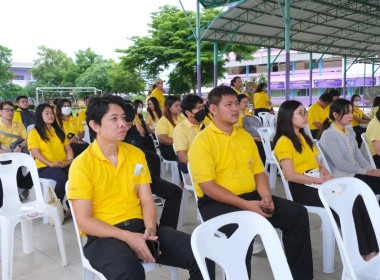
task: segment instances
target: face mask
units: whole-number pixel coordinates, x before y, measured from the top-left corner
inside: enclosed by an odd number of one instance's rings
[[[356,101],[355,100],[354,105],[358,107],[359,105],[360,107],[361,102],[360,101]]]
[[[137,108],[137,113],[140,114],[142,113],[143,109],[144,108]]]
[[[204,109],[199,110],[195,115],[194,113],[194,119],[199,122],[202,122],[205,118],[206,114],[206,110]]]
[[[62,114],[65,115],[70,115],[72,111],[72,108],[70,107],[62,107]]]

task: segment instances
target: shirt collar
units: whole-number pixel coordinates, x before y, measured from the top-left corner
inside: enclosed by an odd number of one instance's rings
[[[199,126],[196,125],[191,123],[187,118],[186,118],[185,122],[188,127],[191,128],[191,127],[200,128],[202,126],[203,122],[201,122]]]
[[[225,132],[220,129],[215,125],[213,121],[212,121],[208,127],[209,128],[215,132],[215,133],[228,135],[229,136],[234,136],[237,132],[238,128],[237,128],[234,126],[233,126],[231,135],[229,135]]]
[[[346,134],[347,131],[345,127],[344,126],[343,130],[338,127],[335,123],[334,121],[333,123],[334,127],[340,132]]]
[[[91,145],[91,150],[94,156],[103,161],[109,161],[104,155],[96,139],[95,139]],[[122,145],[122,143],[120,141],[118,144],[118,167],[124,160],[124,156],[122,152],[120,151],[123,149],[129,150],[127,145]]]

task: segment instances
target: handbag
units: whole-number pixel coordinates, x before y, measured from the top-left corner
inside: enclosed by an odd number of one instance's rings
[[[60,200],[57,196],[52,186],[49,186],[47,190],[47,203],[52,206],[56,207],[58,210],[61,221],[62,224],[63,222],[65,217],[64,214],[64,210],[62,204]],[[54,221],[50,216],[50,224],[53,225],[54,225]]]
[[[243,119],[243,127],[245,128],[248,133],[250,133],[252,137],[260,137],[260,135],[258,132],[258,128],[263,127],[263,125],[259,119],[254,116],[245,115]]]

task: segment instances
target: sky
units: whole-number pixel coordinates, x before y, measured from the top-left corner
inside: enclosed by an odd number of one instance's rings
[[[8,1],[1,1],[0,6],[2,12],[0,18],[0,45],[12,50],[12,62],[32,62],[38,58],[38,47],[44,45],[49,48],[59,49],[74,59],[77,50],[84,50],[88,48],[107,59],[111,58],[116,60],[120,54],[116,53],[114,49],[126,49],[132,42],[127,39],[133,36],[143,36],[148,35],[148,25],[151,13],[157,11],[159,7],[167,4],[177,6],[181,9],[179,0],[64,0],[12,0]],[[196,11],[196,0],[181,0],[185,9]]]

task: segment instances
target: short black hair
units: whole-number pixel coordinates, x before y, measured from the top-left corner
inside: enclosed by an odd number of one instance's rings
[[[126,122],[132,122],[135,118],[135,110],[133,106],[129,103],[125,103],[124,109],[125,113],[125,118]]]
[[[86,122],[89,128],[90,133],[91,137],[95,139],[96,137],[96,132],[92,130],[91,125],[90,127],[89,123],[92,119],[96,124],[101,125],[101,120],[105,114],[109,111],[109,105],[112,104],[119,105],[125,111],[125,107],[123,99],[121,97],[112,95],[113,94],[105,94],[100,96],[96,95],[92,96],[89,101],[86,113]]]
[[[223,96],[227,96],[232,95],[237,96],[237,94],[235,90],[230,87],[226,86],[218,86],[214,88],[213,88],[208,95],[208,101],[210,105],[213,104],[218,106]]]
[[[5,101],[1,103],[0,104],[0,110],[3,110],[3,108],[6,104],[7,105],[14,107],[13,103],[9,101]]]
[[[323,100],[321,101],[325,102],[329,104],[332,103],[333,99],[331,94],[329,93],[323,93],[319,98],[319,100]]]
[[[339,91],[335,89],[331,89],[333,90],[330,90],[329,94],[333,97],[339,97],[341,95]]]
[[[247,98],[248,100],[248,97],[244,94],[240,94],[237,96],[239,104],[243,99]]]
[[[181,106],[182,112],[186,117],[188,117],[185,112],[186,110],[190,111],[194,109],[197,105],[198,104],[203,104],[203,100],[200,96],[192,94],[189,94],[184,96],[181,102]]]
[[[20,99],[28,99],[28,97],[24,95],[21,95],[17,96],[15,100],[16,100],[17,104],[18,103]]]

